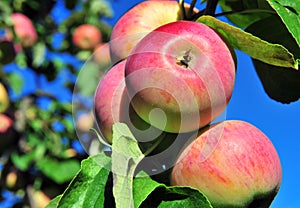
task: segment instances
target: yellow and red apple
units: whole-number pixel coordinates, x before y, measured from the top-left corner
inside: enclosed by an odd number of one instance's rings
[[[195,140],[188,146],[184,150],[179,157],[172,171],[171,178],[172,185],[186,186],[190,186],[198,189],[206,195],[214,208],[229,207],[259,207],[268,208],[279,189],[282,177],[282,171],[279,157],[275,148],[268,137],[256,127],[246,122],[237,120],[229,120],[215,124],[201,132]]]
[[[196,130],[208,124],[222,113],[226,107],[231,97],[235,79],[235,63],[230,50],[222,38],[214,30],[203,24],[190,21],[179,21],[166,24],[156,29],[143,38],[136,46],[128,58],[125,71],[126,77],[126,86],[133,107],[136,112],[142,119],[156,127],[167,132],[180,133]],[[162,123],[166,119],[167,121]]]

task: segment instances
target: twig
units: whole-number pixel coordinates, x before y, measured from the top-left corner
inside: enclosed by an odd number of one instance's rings
[[[208,0],[207,3],[206,8],[204,12],[204,16],[205,15],[215,16],[215,12],[218,2],[218,0]]]

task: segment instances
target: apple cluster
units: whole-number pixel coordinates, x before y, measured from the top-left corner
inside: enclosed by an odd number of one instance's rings
[[[9,27],[5,28],[4,33],[2,37],[0,37],[0,43],[1,47],[0,54],[0,63],[5,64],[9,63],[14,60],[15,57],[17,53],[21,51],[23,48],[27,48],[33,46],[37,41],[38,37],[37,32],[31,20],[25,15],[21,13],[12,13],[10,17],[10,21],[11,27]],[[1,53],[3,54],[1,57]]]
[[[10,102],[7,91],[5,86],[0,82],[0,154],[7,150],[7,148],[15,142],[15,133],[16,133],[13,126],[14,125],[14,121],[13,116],[10,115],[9,110]]]
[[[170,181],[171,185],[190,186],[196,188],[205,194],[214,207],[268,207],[272,201],[279,189],[282,177],[280,161],[276,150],[268,137],[256,127],[244,121],[236,120],[229,120],[213,123],[216,118],[223,113],[231,97],[234,85],[236,68],[235,54],[223,37],[205,24],[185,20],[181,5],[176,1],[145,1],[138,4],[125,13],[114,26],[111,36],[110,49],[111,60],[115,63],[101,79],[97,88],[94,99],[96,118],[102,135],[108,143],[112,142],[113,134],[112,127],[115,122],[125,122],[146,152],[157,140],[162,141],[172,135],[174,142],[181,135],[185,135],[189,144],[181,146],[182,150],[177,152],[177,158],[171,172]],[[191,140],[189,132],[197,132]],[[184,9],[188,10],[190,6],[186,4]]]

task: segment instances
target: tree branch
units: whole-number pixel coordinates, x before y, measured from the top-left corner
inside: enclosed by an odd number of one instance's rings
[[[205,8],[204,15],[208,15],[213,16],[215,15],[215,11],[218,3],[218,0],[208,0],[207,3],[206,10]]]

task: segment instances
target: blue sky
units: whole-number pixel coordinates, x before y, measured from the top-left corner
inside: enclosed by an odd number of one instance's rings
[[[300,164],[298,160],[300,157],[299,149],[300,145],[300,134],[299,130],[300,120],[300,101],[289,104],[282,104],[270,99],[265,92],[252,64],[250,57],[242,52],[237,51],[238,65],[234,91],[226,112],[226,119],[237,119],[249,122],[261,129],[272,141],[278,153],[281,160],[283,171],[283,178],[281,188],[278,194],[272,204],[271,208],[296,208],[300,207],[300,199],[298,195],[300,184],[299,176],[300,168]],[[106,21],[112,25],[113,25],[124,12],[140,1],[136,0],[127,1],[121,0],[112,0],[111,3],[114,13],[114,17]]]

